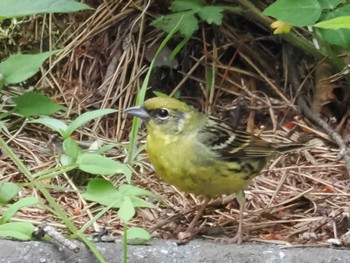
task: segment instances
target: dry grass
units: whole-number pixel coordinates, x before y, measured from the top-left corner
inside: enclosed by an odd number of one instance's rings
[[[317,143],[302,152],[283,156],[271,162],[246,192],[247,200],[245,212],[244,229],[249,235],[249,239],[284,244],[330,245],[325,241],[330,238],[341,239],[349,227],[349,180],[342,160],[337,159],[337,151],[328,140],[328,136],[319,131],[305,120],[294,120],[298,113],[293,105],[296,95],[290,91],[284,79],[282,46],[271,37],[269,32],[245,21],[244,25],[232,25],[232,19],[227,19],[222,27],[203,26],[180,56],[180,66],[177,70],[155,69],[152,89],[168,93],[180,90],[183,98],[202,110],[226,118],[237,105],[237,96],[244,96],[246,104],[241,114],[240,127],[253,131],[255,127],[264,128],[261,135],[272,141],[279,132],[286,138],[286,131],[282,131],[285,125],[294,121],[296,125],[295,134],[317,139]],[[82,14],[65,17],[64,24],[57,23],[61,19],[51,15],[42,19],[51,25],[52,36],[56,29],[60,31],[59,37],[52,37],[50,44],[64,43],[66,47],[55,60],[50,62],[50,70],[44,73],[38,89],[43,90],[55,100],[68,108],[67,115],[59,118],[73,118],[81,113],[92,109],[110,107],[122,109],[132,105],[149,64],[144,58],[147,47],[165,36],[149,26],[156,5],[141,1],[101,1],[93,14]],[[147,160],[147,156],[144,152],[135,163],[133,181],[135,185],[148,189],[162,197],[161,201],[151,200],[159,209],[138,209],[136,217],[131,224],[144,227],[158,237],[171,238],[188,225],[194,215],[194,208],[199,202],[195,196],[182,193],[158,179]],[[14,150],[34,173],[56,166],[60,151],[60,142],[48,131],[29,124],[20,128],[14,120],[8,131],[4,130],[2,136],[6,136]],[[79,228],[103,208],[85,202],[78,193],[86,184],[70,174],[65,174],[45,182],[52,194]],[[103,118],[80,130],[79,139],[86,147],[98,138],[106,143],[117,141],[120,145],[107,154],[123,162],[127,153],[123,145],[127,145],[130,122],[120,111],[115,116]],[[213,200],[201,222],[201,235],[208,236],[215,232],[228,235],[237,228],[238,206],[230,197]],[[33,195],[42,197],[36,190],[25,186],[26,180],[6,156],[0,156],[0,181],[12,181],[23,184],[21,196]],[[46,221],[55,226],[65,228],[51,213],[38,208],[28,208],[20,212],[14,220],[29,220],[36,224]],[[93,224],[87,233],[97,231],[104,226],[113,237],[121,235],[122,227],[115,211],[111,210]],[[211,83],[213,88],[207,90],[206,70],[216,73]],[[124,179],[116,176],[108,177],[117,187]],[[83,182],[87,175],[80,175]]]

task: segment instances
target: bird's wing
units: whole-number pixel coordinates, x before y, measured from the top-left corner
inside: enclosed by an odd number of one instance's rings
[[[235,159],[270,157],[277,150],[270,143],[248,133],[243,131],[233,130],[229,125],[218,119],[212,118],[208,118],[206,123],[198,132],[198,140],[207,147],[219,157],[226,160]]]

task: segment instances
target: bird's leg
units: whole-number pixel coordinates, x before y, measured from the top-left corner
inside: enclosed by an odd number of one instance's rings
[[[239,223],[238,230],[236,234],[233,238],[219,238],[214,241],[225,243],[228,243],[233,244],[231,243],[241,244],[243,241],[243,214],[244,210],[245,198],[244,192],[245,191],[241,190],[236,193],[236,197],[240,207],[239,218]]]
[[[178,235],[178,240],[179,238],[178,244],[184,244],[190,241],[198,232],[199,231],[195,229],[197,224],[199,220],[202,216],[209,202],[209,198],[205,197],[205,198],[198,209],[196,214],[195,216],[189,225],[185,232],[179,232]]]

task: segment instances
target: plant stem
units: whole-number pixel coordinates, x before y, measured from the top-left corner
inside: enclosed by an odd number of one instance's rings
[[[127,237],[127,226],[124,222],[123,235],[123,255],[124,257],[123,262],[126,263],[127,263],[127,254],[128,250]]]

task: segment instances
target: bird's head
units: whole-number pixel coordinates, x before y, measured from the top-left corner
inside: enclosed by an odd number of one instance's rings
[[[146,122],[147,129],[151,132],[155,130],[164,134],[179,134],[188,132],[196,128],[200,123],[204,115],[200,113],[190,106],[182,102],[172,98],[166,97],[155,97],[145,101],[143,105],[131,107],[124,110],[125,113],[138,117],[142,119]]]

